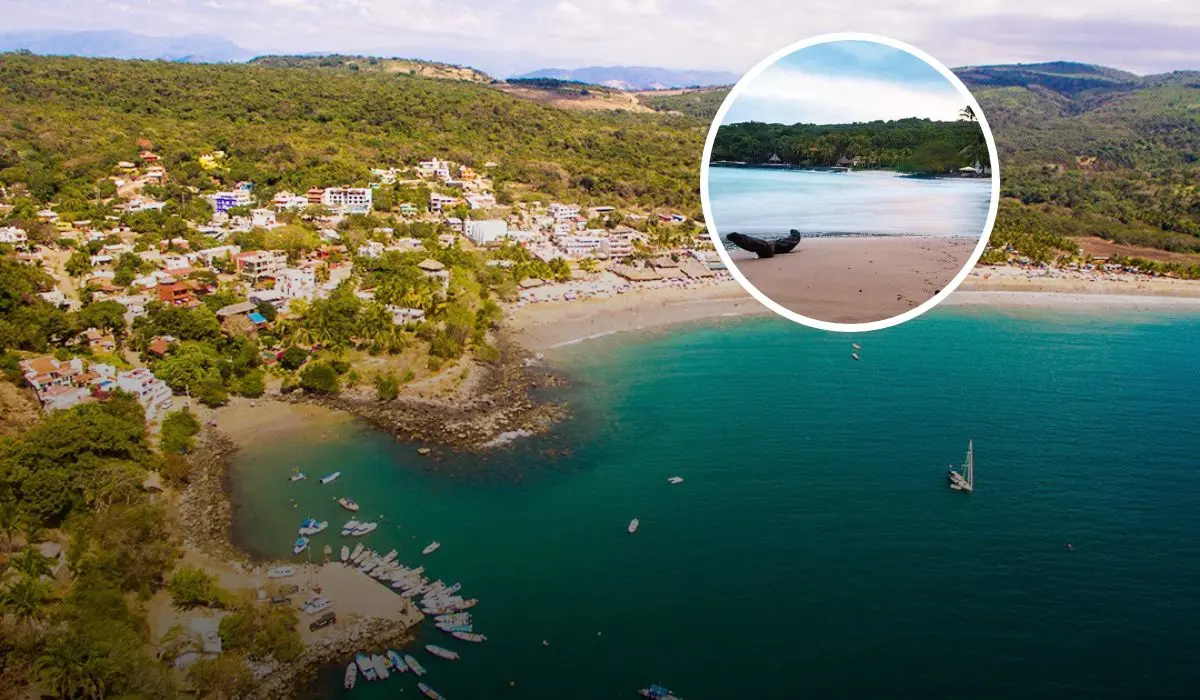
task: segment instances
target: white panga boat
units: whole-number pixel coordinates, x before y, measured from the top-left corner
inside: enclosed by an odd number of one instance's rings
[[[949,484],[951,489],[960,491],[973,492],[974,480],[973,439],[969,443],[966,459],[960,471],[956,470],[951,465],[948,475]]]
[[[445,700],[445,698],[436,691],[426,684],[422,683],[418,683],[418,688],[424,695],[432,700]]]
[[[294,568],[290,566],[283,566],[269,569],[267,572],[267,577],[272,579],[279,578],[284,578],[293,576],[295,572]]]
[[[298,471],[289,477],[291,482],[296,482],[307,478],[306,473]]]
[[[320,483],[325,484],[330,483],[335,480],[341,476],[341,471],[336,471],[325,476],[320,479]]]
[[[635,533],[639,526],[640,522],[638,518],[633,518],[630,522],[627,528],[628,532],[631,534]]]
[[[351,554],[350,561],[355,562],[360,558],[364,551],[364,546],[360,543],[356,545]]]
[[[423,676],[426,672],[425,668],[419,664],[415,658],[410,655],[404,655],[403,659],[411,670],[418,676]]]
[[[338,499],[337,503],[347,510],[353,512],[357,512],[361,507],[352,499],[348,497],[345,497]]]
[[[440,542],[435,541],[426,546],[422,551],[422,555],[427,555],[432,553],[441,547]]]
[[[350,554],[350,550],[348,546],[343,545],[340,550],[340,561],[344,563],[349,559]]]
[[[359,670],[368,681],[373,681],[377,679],[377,675],[375,672],[372,661],[366,654],[360,652],[356,654],[355,661]]]
[[[401,673],[406,673],[409,669],[407,664],[401,656],[393,650],[389,649],[386,652],[387,657],[395,670]]]
[[[456,660],[460,658],[459,653],[431,644],[424,646],[429,653],[440,658],[451,660]]]
[[[475,643],[483,643],[487,638],[483,634],[471,632],[451,632],[453,637],[460,640]]]
[[[387,679],[390,674],[388,670],[385,658],[382,655],[376,654],[372,656],[372,663],[377,675],[382,679]]]
[[[681,477],[676,476],[672,476],[666,480],[671,484],[676,484],[683,483],[684,479]]]
[[[328,521],[323,521],[319,522],[312,518],[308,518],[302,523],[298,533],[303,536],[309,536],[317,534],[324,531],[329,525]]]
[[[349,536],[353,534],[354,529],[358,527],[361,523],[356,520],[351,520],[346,523],[343,526],[341,533],[342,536]]]
[[[309,538],[302,536],[295,541],[293,549],[293,553],[297,555],[304,551],[308,547],[309,543]]]
[[[355,685],[358,673],[358,669],[356,664],[352,662],[347,666],[344,679],[344,689],[352,689]]]
[[[368,534],[374,531],[378,526],[378,524],[373,522],[369,522],[365,523],[360,523],[350,534],[355,537],[360,537]]]

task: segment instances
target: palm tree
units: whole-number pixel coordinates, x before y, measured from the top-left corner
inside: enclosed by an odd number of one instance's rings
[[[23,551],[11,557],[10,564],[12,568],[31,578],[35,579],[51,573],[51,567],[48,558],[44,556],[35,548],[28,546]]]
[[[91,698],[101,698],[105,696],[106,686],[103,659],[96,657],[82,640],[69,637],[60,637],[47,645],[45,649],[35,662],[35,668],[43,682],[47,683],[59,697],[70,698],[78,697]]]
[[[24,574],[0,594],[0,609],[14,616],[19,621],[30,624],[40,618],[45,604],[50,599],[50,589],[46,583],[36,578]]]
[[[969,104],[959,111],[959,115],[961,119],[972,122],[976,121],[977,119],[973,109]]]

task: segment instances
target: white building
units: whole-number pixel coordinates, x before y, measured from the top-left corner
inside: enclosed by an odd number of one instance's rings
[[[342,214],[368,214],[372,208],[372,190],[368,188],[344,187],[331,187],[325,189],[322,198],[322,205],[335,210]]]
[[[429,207],[431,212],[439,213],[445,208],[453,207],[458,200],[456,198],[447,196],[437,193],[430,193],[430,203]]]
[[[0,243],[5,244],[20,245],[28,242],[28,237],[26,231],[20,228],[11,226],[0,227]]]
[[[312,299],[315,294],[317,286],[315,272],[310,268],[287,268],[277,272],[275,276],[276,283],[275,288],[285,299],[293,299],[297,298]]]
[[[276,193],[272,200],[272,204],[278,209],[288,210],[291,209],[303,209],[309,205],[308,198],[304,195],[297,195],[287,191],[281,191]]]
[[[578,259],[592,255],[600,251],[606,239],[596,236],[563,236],[556,239],[556,243],[568,257]]]
[[[368,242],[358,247],[357,254],[361,257],[377,258],[382,256],[385,248],[383,243],[376,241],[368,241]]]
[[[569,205],[558,203],[552,203],[548,209],[550,215],[558,222],[564,222],[573,220],[579,216],[580,208],[578,205]]]
[[[497,203],[494,195],[483,193],[474,193],[464,196],[471,209],[483,209],[495,207]]]
[[[238,271],[247,276],[256,279],[264,276],[268,276],[285,268],[287,264],[286,254],[282,251],[257,250],[237,255],[235,259]]]
[[[216,260],[228,257],[232,258],[241,252],[240,246],[234,245],[225,245],[201,250],[191,254],[188,257],[208,267],[212,267]]]
[[[156,377],[146,368],[139,368],[134,370],[123,372],[117,374],[117,386],[121,389],[135,395],[145,410],[147,419],[151,420],[170,408],[172,404],[172,392],[167,384]]]
[[[483,246],[499,240],[505,237],[507,233],[507,223],[499,218],[491,220],[467,220],[464,225],[464,235],[477,245]]]
[[[275,212],[269,209],[254,209],[251,213],[251,223],[252,227],[265,228],[271,228],[277,226],[276,216]]]

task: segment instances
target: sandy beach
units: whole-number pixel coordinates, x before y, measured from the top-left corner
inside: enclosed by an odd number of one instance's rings
[[[295,429],[299,424],[307,431],[323,431],[353,418],[350,414],[311,404],[285,402],[266,398],[255,399],[233,398],[229,404],[216,411],[210,411],[218,429],[234,443],[240,446],[254,439],[259,439]]]
[[[1013,266],[979,266],[965,279],[951,299],[965,291],[1016,292],[1041,292],[1059,294],[1156,296],[1169,297],[1200,297],[1200,280],[1186,280],[1122,272],[1081,271],[1050,268],[1035,268],[1029,269]]]
[[[919,306],[947,285],[962,268],[978,243],[978,239],[896,236],[892,237],[827,238],[804,239],[792,253],[765,259],[749,258],[734,261],[738,268],[757,289],[780,305],[809,318],[837,323],[862,323],[887,319]]]

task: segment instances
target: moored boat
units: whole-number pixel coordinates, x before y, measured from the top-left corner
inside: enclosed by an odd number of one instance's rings
[[[426,672],[425,668],[419,664],[415,658],[407,654],[403,656],[403,658],[409,668],[418,676],[423,676]]]
[[[454,632],[450,634],[455,638],[464,641],[474,643],[481,643],[487,640],[485,635],[479,633],[467,632]]]
[[[291,482],[296,482],[307,478],[305,473],[297,471],[289,477]]]
[[[391,662],[393,666],[398,672],[403,673],[407,672],[409,670],[408,666],[403,657],[393,650],[389,649],[386,652],[387,657]]]
[[[355,662],[359,670],[368,681],[374,681],[377,677],[371,659],[361,652],[356,654],[355,658]]]
[[[294,568],[290,566],[283,566],[269,569],[267,572],[267,578],[284,578],[294,576]]]
[[[630,534],[635,533],[639,526],[640,522],[638,518],[633,518],[630,522],[627,529]]]
[[[299,535],[308,536],[318,534],[328,528],[328,521],[323,521],[319,522],[314,519],[310,518],[305,520],[299,530]]]
[[[350,554],[350,550],[347,545],[343,545],[340,550],[340,561],[345,562],[349,559]]]
[[[386,679],[389,677],[390,673],[387,668],[386,660],[380,654],[376,654],[371,657],[373,666],[379,679]]]
[[[374,531],[378,526],[378,524],[373,522],[368,522],[366,523],[360,523],[350,534],[355,537],[361,537]]]
[[[364,546],[360,543],[355,546],[355,547],[351,555],[351,562],[357,561],[362,554],[364,550]]]
[[[348,536],[352,534],[355,528],[357,528],[361,523],[356,520],[351,520],[346,523],[343,526],[341,533],[342,536]]]
[[[681,483],[685,480],[681,477],[673,476],[667,479],[669,483],[673,485]]]
[[[432,553],[441,547],[440,543],[436,541],[432,542],[422,550],[422,555],[427,555]]]
[[[683,700],[676,696],[667,688],[653,683],[649,688],[640,689],[638,692],[640,696],[654,700]]]
[[[430,687],[422,682],[423,683],[418,683],[419,690],[425,695],[432,700],[445,700],[445,698]]]
[[[352,689],[355,685],[358,673],[358,669],[355,663],[352,662],[347,666],[344,679],[344,689]]]
[[[473,625],[469,623],[460,623],[456,624],[448,623],[436,623],[436,627],[440,630],[449,634],[452,634],[456,632],[473,632]]]
[[[456,660],[460,658],[459,653],[431,644],[424,646],[428,652],[433,655],[448,660]]]
[[[357,512],[361,507],[352,499],[347,497],[339,498],[337,503],[347,510],[353,512]]]
[[[335,480],[341,476],[341,471],[336,471],[334,472],[322,477],[319,481],[323,484],[327,484]]]
[[[308,537],[301,536],[295,541],[293,549],[293,553],[297,555],[304,551],[308,547],[309,541]]]

